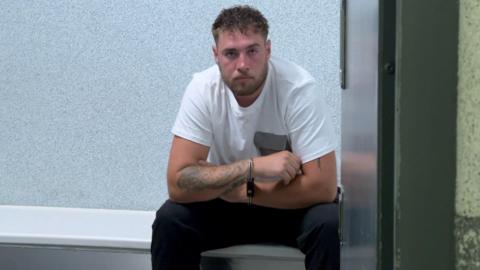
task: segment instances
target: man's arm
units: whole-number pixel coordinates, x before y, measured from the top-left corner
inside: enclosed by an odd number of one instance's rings
[[[174,201],[185,203],[210,200],[232,192],[245,183],[249,169],[250,160],[242,160],[226,165],[212,165],[205,162],[208,155],[209,148],[205,146],[182,138],[174,135],[167,172],[168,187],[170,199]],[[259,168],[254,167],[257,176],[269,178],[280,178],[287,182],[294,178],[300,168],[300,159],[293,154],[287,151],[282,151],[257,160]]]
[[[167,174],[168,188],[170,199],[174,201],[183,203],[210,200],[218,197],[227,190],[230,190],[246,182],[249,160],[242,160],[231,164],[218,166],[204,165],[198,161],[203,161],[207,158],[209,149],[208,147],[185,139],[177,136],[174,136],[170,153]]]
[[[269,183],[255,182],[255,195],[253,199],[254,204],[270,207],[288,209],[302,208],[310,206],[317,203],[325,203],[334,201],[337,192],[336,177],[336,160],[334,151],[319,158],[303,164],[302,168],[303,174],[297,176],[286,186],[282,181],[274,183]],[[223,195],[223,199],[233,202],[246,202],[245,186],[243,185],[228,193]],[[267,156],[254,159],[256,172],[264,168]]]

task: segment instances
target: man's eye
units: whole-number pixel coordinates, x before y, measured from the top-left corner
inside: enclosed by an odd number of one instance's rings
[[[253,48],[248,50],[248,54],[253,55],[254,55],[259,52],[258,51],[256,48]]]
[[[231,52],[227,52],[223,55],[226,57],[230,59],[233,59],[237,57],[237,53],[232,51]]]

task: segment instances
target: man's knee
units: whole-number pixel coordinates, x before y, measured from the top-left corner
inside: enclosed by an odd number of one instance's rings
[[[175,203],[169,200],[164,203],[156,213],[156,217],[152,226],[153,233],[153,237],[152,241],[156,240],[155,237],[157,235],[162,235],[162,238],[166,240],[169,236],[173,236],[178,235],[179,231],[183,230],[189,227],[188,225],[192,220],[192,214],[187,207],[183,205]]]
[[[301,234],[297,240],[300,246],[304,246],[305,245],[309,246],[319,242],[329,242],[336,243],[338,240],[338,232],[339,220],[338,205],[334,203],[329,204],[322,204],[314,206],[308,210],[304,217],[302,225],[302,230]]]
[[[187,206],[175,203],[167,200],[157,212],[155,220],[152,226],[152,234],[151,251],[152,269],[197,269],[200,260],[199,235],[192,225],[194,221],[193,215]]]
[[[309,229],[309,228],[321,226],[329,229],[333,229],[338,230],[339,218],[338,204],[334,203],[330,203],[328,204],[321,204],[311,207],[307,212],[304,218],[303,225],[304,229]]]
[[[303,226],[301,235],[297,238],[297,242],[300,248],[306,255],[305,264],[307,269],[339,269],[340,251],[340,243],[338,231],[339,221],[338,205],[334,203],[330,204],[323,204],[317,205],[309,209],[306,214],[303,221]]]
[[[199,236],[197,231],[195,228],[195,219],[193,211],[188,206],[172,202],[173,201],[167,200],[156,213],[156,217],[152,225],[152,229],[151,250],[152,254],[158,252],[165,252],[168,250],[172,251],[179,250],[184,250],[183,243],[189,243],[189,247],[193,249],[197,248],[197,244],[199,243]]]

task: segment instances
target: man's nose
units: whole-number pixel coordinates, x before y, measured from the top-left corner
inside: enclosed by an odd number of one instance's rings
[[[244,72],[248,71],[249,67],[248,62],[248,60],[245,54],[243,53],[242,53],[239,55],[237,67],[240,72]]]

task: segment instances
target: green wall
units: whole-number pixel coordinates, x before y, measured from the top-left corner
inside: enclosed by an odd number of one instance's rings
[[[397,2],[396,53],[395,117],[394,192],[394,270],[423,270],[427,269],[450,270],[455,268],[455,245],[454,230],[456,166],[456,147],[458,48],[458,2],[454,0],[449,1],[427,0],[403,0]]]
[[[460,4],[459,25],[459,49],[458,102],[457,137],[457,174],[455,232],[457,244],[456,250],[457,254],[456,266],[457,270],[480,269],[480,0],[461,0]]]

